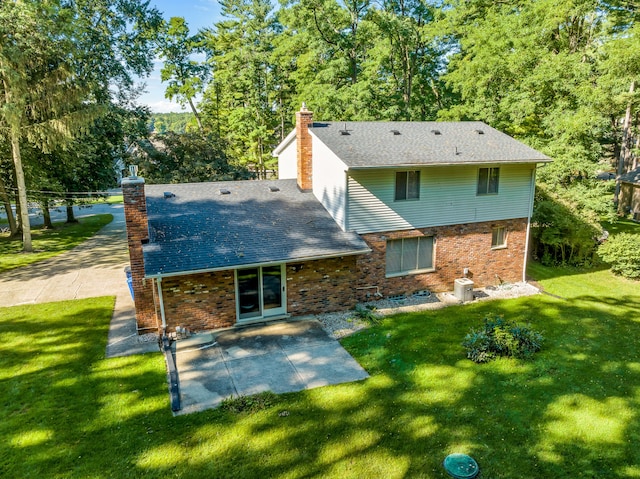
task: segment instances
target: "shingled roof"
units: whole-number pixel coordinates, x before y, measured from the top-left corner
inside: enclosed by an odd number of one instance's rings
[[[482,122],[471,121],[463,122],[316,122],[308,129],[317,137],[351,169],[367,168],[444,165],[518,163],[536,163],[551,162],[550,158]]]
[[[248,181],[151,185],[145,186],[150,237],[149,243],[143,246],[146,277],[228,269],[259,264],[292,262],[325,257],[335,257],[366,253],[370,251],[366,243],[355,233],[342,231],[324,208],[312,194],[299,192],[295,180],[276,180],[272,181]]]
[[[629,172],[628,172],[620,177],[620,181],[626,183],[636,184],[640,185],[640,167],[639,167]]]

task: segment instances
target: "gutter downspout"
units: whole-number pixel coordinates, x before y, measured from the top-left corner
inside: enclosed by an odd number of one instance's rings
[[[162,350],[165,357],[169,378],[170,403],[172,411],[175,413],[181,409],[180,393],[177,368],[173,355],[171,344],[171,342],[166,333],[166,328],[167,328],[162,290],[162,277],[159,273],[156,278],[158,297],[162,322],[162,335],[161,339],[162,343]]]
[[[166,336],[166,330],[167,326],[165,312],[163,297],[162,290],[162,276],[158,274],[156,283],[157,285],[158,297],[159,301],[161,317],[162,325],[162,329],[163,337]]]
[[[535,190],[536,167],[534,167],[531,172],[531,180],[530,193],[529,210],[528,214],[527,223],[525,245],[525,251],[523,265],[522,281],[526,283],[526,275],[530,244],[530,238],[531,220],[533,209]]]

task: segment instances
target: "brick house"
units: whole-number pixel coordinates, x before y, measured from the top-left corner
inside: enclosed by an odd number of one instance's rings
[[[128,177],[122,181],[137,319],[139,332],[183,326],[193,330],[217,329],[259,321],[348,309],[367,299],[425,291],[452,291],[455,278],[470,276],[477,286],[524,280],[537,165],[551,159],[481,122],[313,122],[312,115],[304,106],[296,116],[296,129],[273,151],[279,162],[279,180],[160,185],[146,185],[141,177]]]

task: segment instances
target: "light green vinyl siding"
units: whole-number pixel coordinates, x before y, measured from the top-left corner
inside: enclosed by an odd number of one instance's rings
[[[530,202],[532,174],[535,165],[501,165],[499,191],[497,195],[477,196],[478,166],[455,166],[420,168],[420,200],[394,201],[395,172],[400,170],[389,169],[349,170],[348,187],[348,228],[359,233],[387,231],[528,217],[530,212]]]

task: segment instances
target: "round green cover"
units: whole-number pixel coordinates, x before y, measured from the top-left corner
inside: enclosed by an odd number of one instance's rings
[[[477,462],[467,454],[455,453],[446,457],[443,464],[446,471],[448,473],[456,479],[468,479],[476,477],[479,472],[479,468]]]

